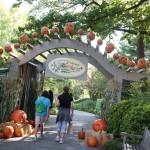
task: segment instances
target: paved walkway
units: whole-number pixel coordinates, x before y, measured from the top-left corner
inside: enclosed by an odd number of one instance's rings
[[[49,120],[45,125],[44,137],[40,138],[37,142],[33,142],[32,140],[33,136],[29,136],[25,137],[22,138],[18,137],[7,139],[0,139],[0,150],[96,150],[99,148],[93,148],[89,147],[86,145],[84,140],[79,140],[77,136],[79,130],[81,130],[81,128],[84,128],[84,130],[89,129],[91,129],[92,123],[96,118],[95,119],[95,115],[88,113],[80,111],[75,111],[75,114],[73,120],[73,134],[71,135],[65,135],[64,143],[63,144],[59,144],[59,143],[55,141],[56,133],[56,127],[57,127],[55,122],[56,116],[50,116]]]

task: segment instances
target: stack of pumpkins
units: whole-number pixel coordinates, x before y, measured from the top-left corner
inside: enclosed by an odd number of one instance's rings
[[[26,113],[22,110],[15,110],[10,116],[10,122],[6,122],[1,124],[0,127],[0,138],[11,138],[15,136],[16,137],[21,137],[25,135],[27,135],[33,132],[33,121],[29,121],[25,119],[27,119],[27,117]]]
[[[90,130],[83,131],[83,127],[82,130],[78,132],[78,138],[80,139],[84,139],[86,143],[89,147],[95,147],[99,145],[100,147],[104,147],[102,146],[108,141],[113,140],[114,137],[113,134],[109,133],[108,134],[105,130],[107,126],[107,122],[106,124],[105,120],[100,119],[96,120],[92,123],[92,129]]]

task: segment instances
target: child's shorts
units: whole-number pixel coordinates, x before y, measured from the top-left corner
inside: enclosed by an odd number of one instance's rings
[[[43,116],[35,115],[35,124],[43,124],[45,121],[45,117]]]

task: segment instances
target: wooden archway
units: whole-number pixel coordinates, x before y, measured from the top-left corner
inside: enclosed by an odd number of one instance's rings
[[[69,56],[83,56],[83,55],[89,58],[89,63],[96,67],[103,75],[109,79],[113,78],[117,80],[120,85],[120,91],[118,91],[118,101],[120,100],[122,85],[123,80],[133,81],[137,81],[146,77],[147,76],[143,73],[133,72],[129,72],[120,68],[119,68],[109,61],[98,49],[99,48],[94,48],[89,41],[86,43],[82,42],[81,37],[76,40],[70,38],[70,35],[66,34],[66,38],[61,40],[57,33],[56,35],[55,33],[55,39],[51,40],[48,36],[47,34],[45,37],[46,41],[42,43],[39,39],[35,38],[36,42],[37,40],[37,45],[33,46],[28,43],[25,43],[29,50],[25,52],[19,48],[17,50],[22,54],[18,56],[17,56],[12,53],[9,54],[13,57],[8,60],[8,62],[11,62],[10,70],[9,75],[11,77],[16,77],[18,74],[18,70],[20,66],[25,64],[28,63],[33,66],[34,66],[37,72],[41,72],[45,70],[47,56],[43,53],[48,52],[48,54],[54,55],[53,51],[54,49],[57,53],[57,54]],[[39,60],[35,60],[37,56],[41,56],[44,60],[44,62],[40,62]]]

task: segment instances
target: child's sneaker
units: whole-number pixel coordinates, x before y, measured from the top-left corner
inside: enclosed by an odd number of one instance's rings
[[[60,139],[60,144],[63,144],[63,139]]]
[[[60,140],[58,135],[55,139],[55,141],[59,142]]]

